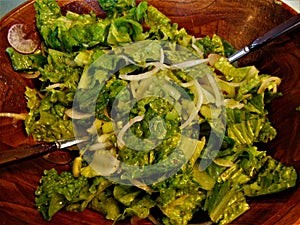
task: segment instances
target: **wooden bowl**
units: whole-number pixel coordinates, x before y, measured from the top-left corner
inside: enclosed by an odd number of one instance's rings
[[[188,32],[199,37],[216,33],[233,44],[238,49],[248,44],[256,38],[275,26],[297,13],[284,4],[277,3],[273,0],[184,0],[148,0],[149,4],[153,5],[167,15],[181,27],[185,27]],[[275,99],[270,107],[270,118],[278,132],[277,138],[265,147],[269,150],[269,154],[286,165],[294,166],[300,175],[300,113],[295,110],[300,104],[300,28],[290,33],[282,36],[272,43],[242,59],[240,64],[255,64],[262,72],[281,77],[283,82],[280,87],[283,97]],[[112,224],[112,222],[105,220],[103,216],[93,211],[89,210],[79,213],[60,211],[50,222],[46,222],[34,207],[34,192],[44,169],[49,169],[54,167],[58,170],[66,170],[69,166],[53,165],[41,157],[8,166],[0,166],[0,224],[98,224]],[[6,38],[9,27],[15,23],[26,23],[34,32],[35,28],[33,1],[28,1],[1,19],[0,54],[1,67],[0,72],[0,112],[27,112],[24,96],[25,85],[32,87],[36,84],[31,80],[25,79],[20,74],[13,71],[8,57],[4,51],[9,45]],[[249,200],[251,209],[231,224],[254,225],[258,224],[273,225],[281,225],[300,224],[300,187],[299,180],[296,187],[278,194]],[[30,144],[34,141],[25,134],[22,122],[15,122],[10,119],[0,118],[0,150],[7,149],[23,144]],[[100,17],[105,15],[98,5],[96,0],[58,0],[64,11],[69,10],[82,13],[89,12],[92,8]],[[116,224],[130,224],[126,220]],[[148,221],[144,221],[140,224],[152,224]]]

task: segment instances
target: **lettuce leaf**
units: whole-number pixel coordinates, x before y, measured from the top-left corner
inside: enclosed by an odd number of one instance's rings
[[[52,216],[63,207],[67,207],[71,210],[75,209],[82,211],[86,206],[87,205],[86,201],[92,200],[90,198],[91,193],[88,192],[89,184],[87,178],[84,177],[74,178],[71,172],[63,172],[59,175],[56,170],[52,169],[50,170],[45,170],[44,175],[41,180],[41,186],[38,187],[35,192],[36,196],[35,202],[38,209],[43,215],[46,220],[51,220]],[[81,209],[77,204],[85,206]]]
[[[65,17],[62,15],[59,7],[55,0],[40,0],[35,2],[34,6],[36,11],[36,21],[37,27],[47,47],[62,51],[72,52],[91,47],[103,42],[104,44],[108,25],[111,23],[109,19],[104,20],[97,18],[93,13],[89,14],[80,15],[76,13],[68,11]]]
[[[125,11],[136,6],[136,1],[134,0],[100,0],[98,1],[100,5],[103,10],[109,13],[113,13],[117,11]]]
[[[256,178],[248,184],[244,185],[243,188],[246,196],[250,196],[251,197],[277,193],[281,191],[285,190],[296,185],[297,175],[296,170],[292,167],[285,166],[281,163],[269,157],[265,160],[266,162],[261,169]]]
[[[13,69],[16,71],[31,72],[38,71],[40,67],[42,67],[47,61],[46,62],[46,57],[42,55],[40,51],[37,52],[32,54],[23,54],[19,53],[12,48],[13,47],[9,47],[6,49],[6,53],[9,55],[12,65]]]

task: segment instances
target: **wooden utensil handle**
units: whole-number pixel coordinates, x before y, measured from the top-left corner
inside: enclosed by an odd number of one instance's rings
[[[8,150],[0,151],[0,165],[23,159],[34,156],[51,152],[57,149],[57,145],[54,141],[50,143],[43,143],[32,145],[20,146],[20,147]]]
[[[258,38],[249,46],[250,50],[255,49],[273,40],[279,36],[296,28],[300,25],[300,14],[297,14],[286,21],[277,26]]]

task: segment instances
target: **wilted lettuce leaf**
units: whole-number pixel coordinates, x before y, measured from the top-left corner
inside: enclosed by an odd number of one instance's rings
[[[98,193],[92,201],[91,207],[93,208],[91,209],[98,211],[104,215],[106,219],[115,220],[121,219],[121,211],[120,206],[117,200],[114,198],[111,190],[106,189],[103,191]]]
[[[125,205],[128,206],[132,203],[141,192],[141,190],[133,186],[121,185],[116,185],[114,188],[113,193],[114,197],[120,202]]]
[[[111,13],[115,12],[119,10],[121,11],[125,11],[136,6],[136,1],[134,0],[99,0],[99,3],[101,7],[103,10],[108,12]]]
[[[240,82],[244,80],[252,71],[253,66],[240,67],[238,68],[235,67],[231,64],[224,58],[222,58],[213,66],[225,75],[227,81]]]
[[[87,200],[89,193],[85,191],[89,184],[87,178],[84,177],[74,178],[71,172],[63,172],[59,175],[56,170],[52,169],[48,171],[44,171],[44,175],[41,180],[41,184],[35,192],[36,196],[35,202],[38,209],[43,215],[46,220],[50,220],[55,213],[59,210],[67,205],[69,206],[77,203],[81,203]]]
[[[137,216],[139,218],[146,218],[150,215],[150,211],[155,205],[156,207],[156,203],[149,195],[145,195],[141,198],[137,198],[130,206],[125,209],[123,215],[125,215],[127,217]]]
[[[244,195],[241,190],[238,184],[231,181],[232,180],[228,180],[223,183],[218,183],[211,192],[209,192],[207,197],[205,201],[204,209],[207,210],[210,217],[213,222],[220,224],[227,224],[235,219],[249,209],[249,206]]]
[[[199,192],[192,192],[176,197],[176,199],[169,204],[163,207],[158,206],[162,212],[167,216],[163,218],[164,225],[165,224],[171,224],[176,225],[187,224],[192,218],[195,212],[198,211],[199,207],[200,207],[204,197],[200,190]]]
[[[107,40],[108,44],[112,45],[116,45],[120,43],[128,43],[134,41],[139,41],[143,40],[148,36],[145,34],[143,34],[143,28],[141,24],[133,20],[128,19],[124,18],[120,17],[122,18],[117,18],[113,20],[111,26],[110,26],[108,35]]]
[[[72,138],[74,134],[73,135],[73,131],[72,120],[64,120],[64,114],[66,107],[62,103],[66,102],[68,99],[64,92],[57,92],[58,96],[55,95],[55,93],[47,95],[45,98],[40,98],[38,92],[32,89],[28,88],[25,93],[27,100],[27,106],[31,109],[25,121],[25,126],[27,134],[33,135],[34,139],[38,141],[54,141],[63,138]],[[62,94],[62,96],[58,95]]]
[[[201,46],[205,57],[212,53],[219,54],[227,57],[234,53],[236,51],[232,45],[218,35],[214,34],[212,37],[206,36],[202,38],[197,40],[196,44],[198,44]]]
[[[34,6],[37,14],[36,19],[37,27],[47,47],[63,51],[73,52],[81,49],[85,49],[96,45],[105,41],[106,31],[109,24],[109,20],[98,19],[92,12],[89,16],[88,14],[80,15],[73,12],[68,11],[65,17],[61,15],[60,9],[58,5],[55,0],[40,0],[35,2]]]
[[[70,54],[51,49],[49,49],[47,59],[48,63],[42,68],[38,68],[41,74],[40,79],[46,85],[50,83],[55,83],[59,85],[55,88],[44,88],[41,93],[28,89],[25,94],[27,99],[27,106],[31,109],[25,123],[27,133],[32,135],[37,140],[51,141],[63,138],[69,138],[73,137],[73,130],[72,121],[65,116],[65,111],[72,106],[74,96],[80,76],[82,72],[82,68],[78,67],[74,61],[74,54]]]
[[[285,166],[281,163],[272,158],[268,157],[265,164],[261,169],[256,178],[248,184],[243,187],[246,196],[257,196],[276,193],[289,188],[295,186],[297,178],[296,170],[292,167]]]
[[[46,57],[41,54],[41,52],[37,52],[32,54],[23,54],[19,53],[12,48],[13,47],[8,47],[6,50],[9,56],[14,70],[17,71],[23,71],[27,72],[36,71],[46,63]]]

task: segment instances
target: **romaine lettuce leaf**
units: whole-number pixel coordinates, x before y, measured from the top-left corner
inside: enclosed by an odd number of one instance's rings
[[[23,54],[19,53],[12,48],[13,47],[8,47],[6,50],[11,60],[12,65],[14,70],[17,71],[30,72],[34,71],[38,71],[40,67],[42,67],[47,62],[46,57],[42,55],[40,51],[37,52],[32,54]]]
[[[62,172],[60,175],[56,170],[52,169],[50,170],[45,170],[44,175],[41,180],[41,184],[35,192],[36,196],[35,202],[38,209],[43,215],[46,220],[51,220],[52,216],[59,210],[64,207],[68,206],[70,208],[75,209],[70,205],[83,204],[87,199],[92,200],[88,197],[92,194],[88,192],[88,188],[89,184],[87,178],[82,176],[78,178],[74,178],[71,172]],[[85,208],[76,208],[81,211]],[[84,204],[85,206],[88,204]]]
[[[248,184],[244,185],[243,188],[246,196],[250,196],[251,197],[263,195],[276,193],[287,189],[295,186],[297,178],[296,170],[292,167],[285,166],[281,163],[270,157],[265,160],[266,162],[261,169],[258,174],[256,178]]]
[[[125,11],[136,6],[136,1],[134,0],[99,0],[99,3],[101,7],[103,10],[108,12],[111,13],[118,11]]]
[[[37,16],[36,17],[36,21],[37,27],[47,47],[62,51],[74,52],[83,49],[94,46],[100,43],[104,43],[106,35],[107,29],[110,23],[110,19],[98,19],[92,12],[89,16],[88,14],[80,15],[76,13],[68,11],[65,17],[62,15],[59,7],[55,0],[39,0],[34,3]]]

